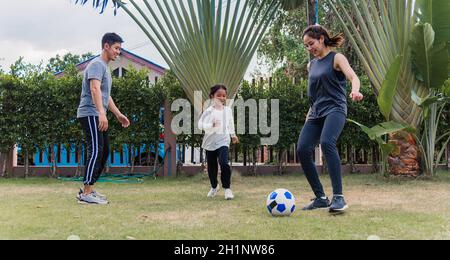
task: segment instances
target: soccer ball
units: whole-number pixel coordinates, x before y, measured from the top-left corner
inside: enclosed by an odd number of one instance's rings
[[[266,204],[268,210],[272,216],[290,216],[295,210],[295,198],[291,192],[285,189],[278,189],[269,194]]]

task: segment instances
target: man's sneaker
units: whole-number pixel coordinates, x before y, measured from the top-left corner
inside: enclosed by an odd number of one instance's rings
[[[108,200],[107,199],[106,195],[101,194],[95,191],[93,191],[93,194],[98,197],[104,200]],[[80,188],[79,192],[76,197],[79,201],[81,196],[84,192],[83,189]]]
[[[81,201],[81,195],[84,193],[83,189],[80,188],[80,189],[76,197],[77,200],[80,201]]]
[[[332,213],[341,213],[346,212],[344,211],[348,209],[348,206],[343,196],[334,196],[332,200],[332,203],[329,210],[331,214]]]
[[[327,198],[315,198],[317,199],[313,199],[311,204],[307,206],[302,209],[304,211],[309,211],[319,209],[329,208],[331,204],[329,199]]]
[[[106,200],[102,199],[98,197],[93,193],[92,193],[88,195],[82,194],[80,196],[80,200],[78,200],[82,203],[92,204],[105,205],[109,204],[110,203]]]
[[[98,191],[93,191],[93,194],[98,197],[104,200],[108,200],[107,199],[106,195],[104,195],[100,193],[96,192]]]
[[[234,197],[233,193],[231,189],[225,189],[225,198],[226,200],[230,200],[234,199]]]
[[[219,187],[215,188],[211,188],[211,189],[208,194],[207,196],[208,198],[212,198],[215,197],[220,189]]]

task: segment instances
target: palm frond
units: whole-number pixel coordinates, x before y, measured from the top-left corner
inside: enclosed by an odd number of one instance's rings
[[[111,0],[116,10],[120,7],[134,20],[155,46],[180,81],[189,99],[193,102],[195,91],[202,91],[204,98],[208,98],[209,89],[214,85],[220,83],[228,86],[230,98],[235,96],[247,69],[262,39],[276,12],[281,5],[287,8],[293,8],[305,0],[295,1],[267,0],[255,1],[231,0],[154,0],[153,6],[146,0],[140,1],[130,0],[126,2],[119,0]],[[93,1],[94,7],[101,8],[102,13],[106,7],[109,1]],[[88,0],[77,0],[76,3],[87,4]]]
[[[390,70],[398,57],[401,59],[399,73],[394,77],[390,75],[388,81],[396,84],[393,98],[390,119],[417,127],[421,121],[421,109],[411,100],[411,90],[415,91],[421,96],[425,96],[428,90],[417,80],[411,64],[411,48],[410,43],[415,22],[417,18],[414,14],[414,6],[413,1],[405,0],[400,1],[380,0],[370,0],[364,1],[350,0],[351,7],[345,7],[341,1],[333,0],[327,0],[327,2],[335,12],[344,28],[346,35],[355,49],[371,81],[377,95],[379,94]]]

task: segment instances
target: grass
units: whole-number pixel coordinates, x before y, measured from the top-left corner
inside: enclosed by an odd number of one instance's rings
[[[212,239],[227,240],[273,240],[322,239],[359,239],[366,240],[370,236],[382,239],[450,239],[450,172],[441,172],[438,178],[430,180],[387,180],[378,175],[348,175],[344,178],[346,198],[350,206],[348,213],[340,216],[330,216],[327,211],[302,212],[296,211],[291,217],[281,218],[274,218],[269,215],[265,207],[266,196],[273,190],[282,187],[291,190],[296,197],[298,207],[306,205],[312,196],[305,178],[299,175],[279,177],[241,177],[238,173],[233,176],[233,187],[236,197],[234,201],[224,201],[223,196],[223,189],[215,199],[207,199],[208,179],[204,174],[189,178],[185,177],[171,179],[145,180],[144,184],[122,184],[100,183],[97,188],[102,193],[108,194],[111,204],[106,206],[78,205],[75,196],[79,183],[67,182],[44,178],[20,179],[0,179],[0,239],[66,239],[72,234],[84,239],[145,239],[168,240],[208,240]],[[331,191],[329,177],[321,176],[327,192]]]

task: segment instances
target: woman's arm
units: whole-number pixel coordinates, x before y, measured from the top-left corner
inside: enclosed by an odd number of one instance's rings
[[[351,81],[352,89],[352,93],[351,91],[350,97],[354,101],[359,101],[363,100],[364,97],[360,92],[361,83],[358,77],[351,66],[350,65],[347,58],[345,56],[341,54],[337,54],[335,58],[334,64],[334,68],[339,71],[342,71],[348,80]]]

